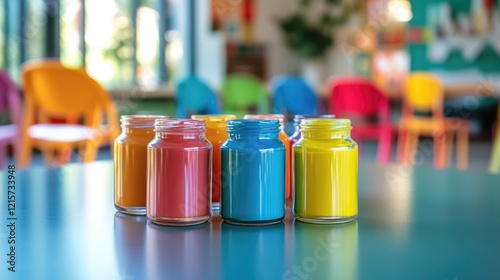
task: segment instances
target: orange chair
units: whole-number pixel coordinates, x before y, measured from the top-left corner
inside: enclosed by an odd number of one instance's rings
[[[489,166],[489,172],[494,173],[500,173],[500,107],[499,105],[498,112],[498,116],[496,126],[496,136],[494,136],[493,150]]]
[[[403,97],[403,109],[401,122],[399,126],[398,162],[403,163],[411,163],[410,156],[416,156],[418,140],[419,136],[431,136],[434,140],[434,166],[437,168],[444,168],[448,166],[451,158],[454,134],[456,133],[457,137],[457,167],[460,169],[466,169],[468,165],[468,151],[469,121],[458,118],[445,118],[443,110],[444,93],[442,84],[438,78],[431,74],[422,72],[417,72],[410,75],[406,82]],[[432,113],[430,117],[413,115],[417,111],[425,114]]]
[[[59,61],[51,60],[32,61],[23,65],[22,72],[25,99],[21,131],[22,139],[22,145],[19,166],[24,169],[28,166],[33,148],[37,147],[42,151],[46,164],[53,165],[56,154],[68,154],[74,149],[79,148],[84,162],[92,161],[96,158],[99,146],[105,141],[113,142],[119,133],[117,112],[114,104],[103,88],[82,69],[73,69],[62,66]],[[66,119],[69,123],[59,124],[50,123],[50,118]],[[107,128],[103,128],[103,114],[107,121]],[[59,163],[66,163],[69,159],[60,158]]]

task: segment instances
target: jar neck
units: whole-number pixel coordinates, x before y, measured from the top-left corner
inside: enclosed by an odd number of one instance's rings
[[[156,134],[155,139],[200,139],[205,137],[205,120],[177,119],[168,119],[166,120],[155,120],[155,128],[154,130]]]
[[[156,131],[156,135],[155,138],[158,139],[168,139],[172,140],[179,139],[177,140],[186,139],[204,139],[205,137],[205,133],[203,132],[178,132],[160,131]]]
[[[350,132],[350,130],[317,130],[313,131],[309,130],[302,130],[302,137],[306,139],[338,139],[349,138],[351,137]]]
[[[122,126],[122,133],[126,134],[127,135],[146,135],[153,134],[154,132],[154,128],[153,126],[149,127],[143,127],[137,128],[139,127]]]
[[[207,125],[206,128],[206,133],[209,134],[227,134],[227,127],[224,123],[224,125],[215,126]]]
[[[228,136],[228,139],[233,140],[275,140],[279,139],[279,133],[263,132],[230,132]]]
[[[311,119],[303,119],[300,124],[303,137],[307,139],[334,139],[349,138],[351,129],[351,123],[349,119],[327,119],[313,118]]]

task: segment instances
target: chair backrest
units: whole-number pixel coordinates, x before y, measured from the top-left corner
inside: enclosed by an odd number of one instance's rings
[[[436,106],[442,106],[443,99],[444,97],[443,86],[439,78],[432,74],[424,72],[415,72],[410,74],[406,80],[404,88],[404,100],[412,109],[424,112],[429,112],[435,109]]]
[[[215,114],[220,113],[216,94],[207,84],[195,76],[189,76],[177,83],[176,98],[176,116],[180,118],[185,118],[197,114]]]
[[[336,115],[337,117],[356,116],[364,117],[379,116],[379,122],[390,122],[390,105],[389,100],[385,94],[370,81],[361,77],[353,76],[351,77],[344,77],[333,80],[331,84],[330,99],[330,113]]]
[[[291,76],[279,76],[271,79],[271,85],[273,92],[272,112],[276,114],[285,113],[293,115],[298,114],[315,114],[316,112],[318,100],[314,90],[309,86],[305,80],[299,77]]]
[[[260,81],[255,77],[249,74],[232,74],[227,77],[223,85],[222,90],[223,107],[225,112],[231,113],[236,111],[239,118],[242,114],[255,113],[267,113],[268,98],[267,94]],[[254,111],[250,110],[250,108],[255,107]]]
[[[21,117],[21,102],[19,93],[16,86],[10,78],[7,72],[3,70],[0,70],[0,111],[8,111],[9,113],[11,123],[18,125],[20,125]]]
[[[39,121],[43,121],[53,117],[58,118],[77,120],[83,118],[84,125],[97,128],[102,124],[102,119],[104,112],[106,115],[112,138],[119,134],[119,129],[115,106],[111,99],[99,83],[89,76],[84,69],[76,69],[64,67],[59,61],[53,60],[40,60],[25,63],[22,68],[22,74],[25,97],[25,104],[23,126],[23,132],[30,125],[34,123],[36,116],[40,117]]]

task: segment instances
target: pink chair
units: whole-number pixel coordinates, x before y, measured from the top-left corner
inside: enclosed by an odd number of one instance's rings
[[[350,118],[353,122],[352,138],[358,143],[360,151],[363,139],[378,139],[377,162],[382,163],[387,163],[391,160],[392,139],[395,132],[390,120],[390,104],[389,100],[372,82],[361,77],[354,77],[339,78],[332,81],[329,102],[329,112],[339,118]],[[369,121],[373,117],[377,117],[377,122],[375,123]]]
[[[21,104],[20,97],[15,84],[11,80],[7,73],[4,70],[0,70],[0,112],[9,111],[10,124],[0,125],[0,170],[5,168],[7,156],[6,156],[8,144],[12,145],[14,154],[14,158],[16,162],[19,160],[20,142],[20,137],[18,132],[18,128],[20,124],[20,120],[21,110],[20,112]]]

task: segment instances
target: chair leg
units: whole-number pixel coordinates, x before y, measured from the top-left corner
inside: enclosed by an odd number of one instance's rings
[[[356,142],[358,146],[358,159],[361,163],[362,159],[362,154],[363,148],[362,141],[360,140]]]
[[[396,150],[397,155],[396,155],[398,164],[399,162],[401,165],[404,161],[403,153],[406,148],[405,146],[406,144],[406,137],[408,137],[407,133],[408,132],[402,129],[399,129],[398,135],[397,152]]]
[[[408,133],[406,146],[407,148],[405,153],[406,155],[407,163],[413,165],[417,164],[416,163],[417,157],[417,152],[419,141],[419,137],[420,137],[419,133],[412,131]]]
[[[443,147],[444,153],[445,153],[444,157],[443,166],[445,168],[449,167],[451,162],[452,162],[453,150],[453,146],[454,132],[452,131],[447,131],[446,133],[446,137],[445,139],[446,143]]]
[[[6,155],[7,145],[2,145],[4,144],[0,143],[0,170],[3,170],[6,166],[7,159]]]
[[[44,146],[46,147],[42,147],[42,154],[44,161],[45,165],[52,167],[56,165],[55,156],[55,150],[51,148]]]
[[[65,164],[70,162],[73,149],[66,147],[62,148],[58,151],[58,164]]]
[[[446,133],[443,131],[439,131],[435,133],[434,133],[433,137],[434,137],[434,167],[437,168],[442,169],[440,168],[445,168],[446,156],[446,151],[447,147],[446,146],[447,140]]]
[[[30,163],[33,150],[33,146],[32,139],[24,139],[24,140],[21,145],[19,155],[19,161],[18,163],[20,168],[23,169],[27,168]]]
[[[89,162],[94,161],[97,157],[97,155],[99,147],[99,142],[94,140],[89,140],[91,141],[87,141],[86,144],[83,145],[83,156],[82,158],[83,162]]]
[[[377,162],[380,163],[384,164],[389,162],[391,157],[392,134],[392,133],[390,129],[386,131],[385,130],[381,132],[379,139],[379,141],[377,151]]]
[[[496,134],[495,141],[493,144],[493,150],[489,166],[489,172],[496,173],[500,173],[500,122],[496,130]]]
[[[463,170],[467,169],[468,167],[468,157],[469,135],[469,122],[467,121],[462,121],[461,125],[457,132],[457,168]]]
[[[11,143],[13,150],[13,158],[15,163],[18,164],[19,164],[20,161],[21,147],[19,138],[16,138],[15,141],[11,142]]]

